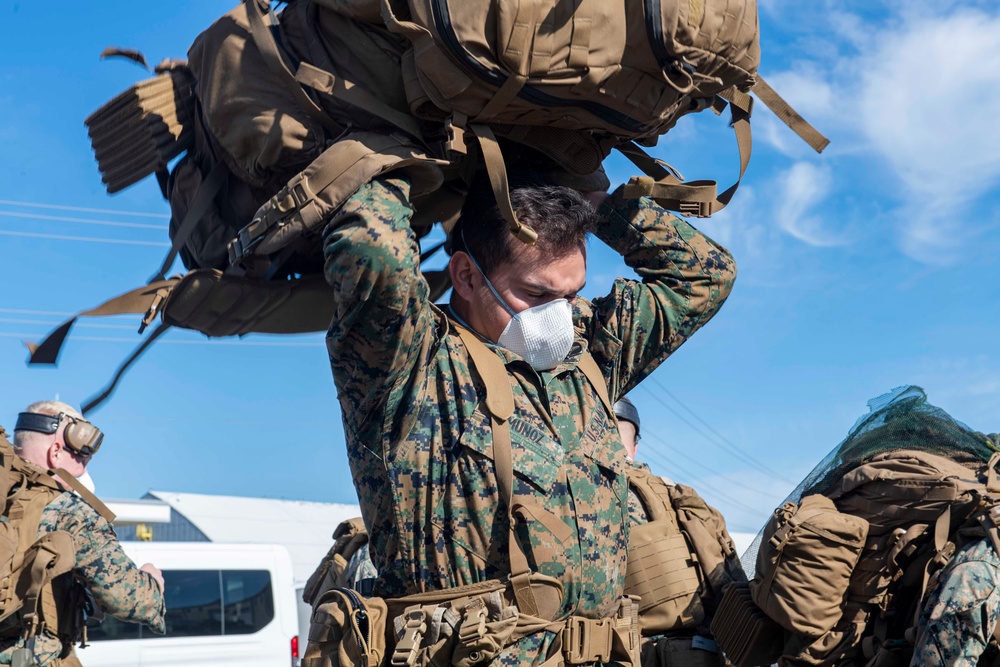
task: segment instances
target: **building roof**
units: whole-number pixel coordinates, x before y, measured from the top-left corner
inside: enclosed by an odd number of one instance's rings
[[[304,582],[315,569],[332,544],[331,534],[341,521],[361,515],[359,506],[345,504],[155,491],[150,491],[148,496],[161,500],[187,519],[212,542],[235,543],[273,543],[285,546],[290,551],[296,582]]]

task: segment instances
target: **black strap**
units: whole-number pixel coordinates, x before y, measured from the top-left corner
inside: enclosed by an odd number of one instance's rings
[[[213,204],[217,195],[226,181],[229,172],[224,162],[220,160],[213,168],[206,179],[199,185],[189,208],[179,226],[172,241],[172,245],[164,259],[157,273],[149,279],[150,283],[162,280],[173,264],[179,251],[189,240],[194,230],[198,227]]]
[[[101,405],[111,395],[129,367],[139,358],[154,341],[169,329],[171,325],[162,322],[133,352],[122,364],[118,369],[110,383],[97,395],[88,399],[81,409],[81,413],[86,415],[92,410]]]

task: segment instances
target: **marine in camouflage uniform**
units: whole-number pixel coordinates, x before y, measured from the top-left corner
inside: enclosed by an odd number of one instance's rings
[[[987,647],[1000,620],[1000,559],[989,538],[981,538],[966,545],[956,553],[939,575],[929,591],[919,618],[913,656],[910,663],[912,667],[973,666],[977,664]]]
[[[480,407],[485,390],[450,319],[428,299],[428,286],[419,271],[419,250],[410,226],[409,182],[404,177],[378,178],[351,197],[325,230],[326,277],[338,301],[326,342],[344,421],[350,466],[371,540],[371,556],[379,573],[374,594],[393,597],[507,578],[509,572],[507,519],[498,509],[501,504],[491,452],[492,438],[489,420]],[[603,619],[615,613],[622,595],[628,534],[627,495],[622,448],[614,420],[577,364],[588,349],[606,379],[612,401],[638,384],[718,310],[731,290],[736,268],[729,252],[648,199],[626,200],[617,192],[600,207],[596,236],[619,253],[643,280],[616,280],[610,294],[591,302],[578,297],[572,305],[576,339],[564,361],[548,371],[536,371],[508,349],[488,344],[503,360],[510,378],[516,407],[509,421],[513,449],[514,495],[546,508],[560,520],[570,537],[561,542],[540,522],[520,523],[516,534],[535,571],[558,579],[564,587],[559,619],[574,615]],[[557,633],[543,629],[506,646],[492,664],[539,665],[558,645]]]
[[[104,612],[124,621],[145,623],[156,633],[161,634],[165,631],[163,595],[158,583],[148,573],[141,571],[123,551],[111,525],[85,501],[72,493],[64,492],[45,507],[37,536],[59,530],[66,531],[72,536],[77,555],[73,572],[62,576],[75,578],[90,591]],[[60,639],[46,629],[36,637],[34,653],[40,667],[61,663],[58,659],[64,648]],[[0,664],[9,664],[18,639],[0,639]]]

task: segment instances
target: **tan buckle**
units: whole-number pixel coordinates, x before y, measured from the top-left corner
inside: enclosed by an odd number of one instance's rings
[[[445,127],[446,135],[445,146],[448,152],[463,156],[467,154],[467,148],[465,140],[467,116],[459,112],[453,112],[451,116],[446,120]]]
[[[692,217],[707,218],[712,216],[712,202],[679,202],[678,210],[683,216]]]
[[[464,608],[464,618],[459,629],[459,639],[461,644],[470,644],[482,638],[486,633],[487,609],[484,602],[477,597]]]
[[[606,662],[610,661],[613,640],[613,630],[612,619],[589,619],[578,617],[570,617],[566,622],[566,626],[562,632],[563,655],[567,663],[575,665],[593,662]]]
[[[413,667],[416,663],[419,647],[427,628],[423,612],[418,608],[405,612],[402,637],[397,642],[391,658],[391,666],[396,667]]]

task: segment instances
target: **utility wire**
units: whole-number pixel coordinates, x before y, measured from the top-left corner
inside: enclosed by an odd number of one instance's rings
[[[145,212],[125,211],[108,209],[90,208],[67,205],[61,205],[0,199],[0,204],[4,205],[57,210],[62,210],[79,212],[121,215],[170,219],[170,214],[157,214]]]
[[[679,449],[670,445],[666,439],[654,433],[647,433],[642,435],[643,439],[650,438],[669,448],[670,450],[669,454],[678,456],[695,465],[709,474],[722,478],[729,484],[773,501],[773,494],[762,491],[750,485],[736,479],[732,479],[700,461],[696,458],[685,453]],[[667,452],[659,450],[652,450],[662,454],[667,458]],[[644,453],[648,451],[645,447],[640,450]]]
[[[10,318],[0,317],[0,323],[13,324],[40,325],[51,327],[57,326],[62,323],[43,320],[33,320],[17,318]],[[77,322],[73,326],[87,328],[116,329],[136,331],[139,325],[118,325],[83,322]],[[67,315],[72,317],[72,314]]]
[[[0,308],[0,313],[18,314],[37,315],[43,315],[65,317],[72,316],[76,314],[72,312],[48,311],[21,309],[16,309]]]
[[[168,226],[160,224],[152,224],[121,222],[61,216],[56,216],[32,213],[26,213],[11,211],[0,211],[0,216],[62,222],[69,222],[73,223],[115,227],[145,229],[161,231],[168,231]]]
[[[0,235],[57,240],[80,242],[90,242],[129,245],[160,247],[170,247],[171,243],[163,242],[144,241],[121,239],[113,239],[90,237],[83,237],[41,233],[9,231],[10,230],[0,230]]]
[[[157,344],[212,345],[230,345],[276,347],[316,347],[319,342],[280,342],[258,341],[248,341],[244,339],[231,341],[217,340],[174,340],[157,340]],[[104,342],[139,343],[142,339],[137,336],[133,338],[125,338],[90,336],[73,336],[73,340],[79,341]],[[0,332],[0,337],[10,337],[22,339],[29,339],[37,337],[38,333],[26,333]]]
[[[766,466],[744,452],[737,446],[725,441],[714,438],[694,424],[656,393],[643,384],[639,384],[639,388],[644,390],[653,398],[669,411],[683,423],[711,443],[725,450],[744,463],[769,476],[794,486],[796,483],[788,479],[774,470]]]

